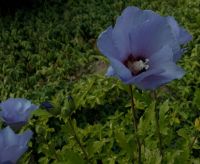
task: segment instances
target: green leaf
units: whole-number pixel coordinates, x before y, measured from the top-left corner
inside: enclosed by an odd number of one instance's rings
[[[199,131],[200,131],[200,117],[195,119],[195,123],[194,127]]]
[[[167,99],[165,102],[161,104],[159,111],[159,118],[160,130],[161,134],[166,135],[168,134],[169,129],[168,124],[169,124],[168,120],[168,116],[167,113],[169,110],[169,102]]]
[[[151,150],[146,148],[145,151],[144,155],[145,157],[145,162],[143,163],[152,164],[161,164],[162,157],[161,157],[158,149]]]
[[[193,103],[199,108],[200,108],[200,89],[196,89],[194,95]]]
[[[161,104],[159,113],[161,113],[159,115],[160,119],[164,119],[166,116],[166,114],[169,110],[169,102],[167,99],[165,102]]]
[[[102,141],[98,141],[90,142],[87,148],[87,150],[90,157],[91,155],[91,157],[96,153],[100,153],[102,149],[102,147],[107,143],[105,141],[101,140]]]
[[[59,157],[58,161],[55,162],[55,164],[59,163],[68,164],[86,164],[86,162],[81,158],[79,154],[69,150],[65,149],[67,147],[63,147],[65,148],[59,153],[58,154],[58,159]]]
[[[46,118],[54,116],[53,115],[47,111],[43,109],[39,109],[34,111],[33,110],[32,115],[40,117],[45,117]]]
[[[133,155],[133,151],[137,149],[136,147],[136,143],[131,141],[133,141],[133,135],[127,134],[128,135],[123,134],[125,133],[121,131],[117,131],[116,133],[115,131],[115,137],[117,142],[122,149],[124,151],[131,156]]]
[[[190,139],[190,135],[188,134],[189,132],[186,128],[182,128],[178,130],[177,133],[178,135],[182,137],[187,141],[188,141],[189,144]]]
[[[140,119],[138,127],[138,131],[139,135],[143,136],[150,135],[152,135],[148,133],[153,129],[155,129],[155,121],[154,123],[155,117],[155,101],[153,101],[147,109],[146,109],[144,114]]]

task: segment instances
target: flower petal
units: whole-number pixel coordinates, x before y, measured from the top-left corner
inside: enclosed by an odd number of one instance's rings
[[[109,59],[112,67],[117,75],[121,78],[120,79],[124,81],[124,80],[128,80],[132,78],[132,74],[128,68],[122,63],[120,61],[110,57]]]
[[[133,84],[133,83],[137,85],[138,87],[139,85],[139,83],[144,79],[147,77],[154,75],[159,74],[165,71],[163,70],[165,69],[151,69],[153,70],[149,70],[142,73],[136,76],[134,76],[130,79],[124,82],[127,84]],[[141,89],[143,89],[142,87]]]
[[[184,70],[177,66],[173,59],[173,53],[171,47],[170,47],[166,45],[159,51],[153,55],[149,58],[149,68],[152,69],[161,69],[161,68],[165,70],[165,71],[161,73],[161,75],[167,77],[165,78],[170,78],[167,76],[173,76],[174,79],[179,78],[181,78],[184,74]]]
[[[139,25],[143,24],[145,21],[153,19],[156,17],[160,17],[159,15],[154,12],[150,10],[142,10],[138,8],[133,6],[130,6],[123,10],[122,15],[118,17],[116,21],[116,25],[114,27],[114,33],[119,33],[123,35],[131,31],[133,27],[137,27]]]
[[[183,77],[185,73],[185,72],[182,68],[178,66],[174,63],[170,62],[171,63],[167,63],[165,64],[165,68],[166,70],[162,73],[161,74],[162,76],[168,79],[168,81],[175,79],[179,79]]]
[[[167,20],[172,29],[173,34],[175,35],[179,42],[179,44],[185,44],[191,40],[192,38],[192,37],[186,30],[181,27],[180,28],[177,22],[173,17],[169,16],[168,15]]]
[[[113,68],[111,67],[113,66],[109,66],[105,75],[108,76],[114,76],[116,74]]]
[[[33,132],[29,130],[28,130],[21,134],[15,134],[13,130],[8,126],[7,127],[0,131],[0,149],[1,147],[0,156],[0,163],[7,162],[9,162],[16,163],[17,161],[20,157],[27,149],[27,144],[32,136]]]
[[[113,29],[113,32],[112,37],[115,44],[118,49],[120,55],[124,57],[123,59],[127,58],[131,53],[131,47],[129,34],[132,29],[140,25],[146,21],[149,20],[154,19],[154,17],[160,17],[159,15],[149,10],[140,10],[139,8],[135,7],[127,7],[122,13],[122,15],[117,18],[116,24]],[[122,62],[122,57],[121,60]]]
[[[97,41],[97,46],[102,54],[103,54],[107,57],[110,57],[115,58],[119,60],[123,60],[125,58],[119,53],[118,48],[115,44],[112,37],[112,32],[113,30],[111,26],[109,27],[105,30],[105,31],[101,33]]]
[[[192,40],[192,35],[189,34],[186,30],[181,27],[180,28],[179,40],[180,44],[185,44]]]
[[[149,76],[146,77],[140,81],[138,82],[137,80],[136,84],[139,88],[144,89],[155,89],[160,86],[171,81],[172,80],[176,79],[180,79],[184,74],[184,70],[179,67],[174,63],[170,62],[172,63],[167,63],[165,64],[166,68],[162,73],[158,74],[153,74]]]
[[[17,161],[28,148],[26,145],[26,147],[22,146],[15,145],[10,147],[5,148],[1,154],[1,161],[4,162],[8,162],[8,161],[12,163],[16,163]]]
[[[13,131],[8,125],[7,127],[0,131],[0,137],[2,137],[4,142],[3,141],[4,145],[5,146],[9,146],[17,143],[18,142],[14,132]]]
[[[155,74],[153,75],[147,76],[147,77],[140,81],[141,82],[136,83],[136,86],[139,87],[139,88],[144,90],[147,89],[153,90],[160,86],[160,85],[164,83],[163,81],[166,79],[164,78],[158,74],[159,75]]]
[[[164,63],[170,62],[174,62],[173,59],[173,55],[172,48],[167,45],[165,46],[164,46],[157,52],[150,56],[149,61],[149,69],[159,68],[160,67],[164,65],[166,64]]]
[[[132,54],[135,55],[141,55],[145,57],[146,58],[148,58],[153,54],[159,50],[164,46],[167,45],[171,47],[174,54],[179,54],[180,52],[180,46],[178,42],[174,36],[168,23],[165,19],[159,17],[155,17],[154,19],[147,21],[142,24],[136,28],[132,29],[131,33],[130,34],[132,49]]]
[[[30,130],[26,130],[24,133],[20,134],[19,135],[19,140],[18,144],[20,145],[24,145],[24,146],[28,143],[31,138],[33,134],[34,133]]]

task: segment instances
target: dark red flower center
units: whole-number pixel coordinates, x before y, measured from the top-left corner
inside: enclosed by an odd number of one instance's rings
[[[148,61],[149,63],[149,60],[141,57],[137,58],[135,58],[131,55],[129,55],[127,59],[123,62],[126,67],[131,71],[133,75],[137,75],[145,71],[149,68]]]

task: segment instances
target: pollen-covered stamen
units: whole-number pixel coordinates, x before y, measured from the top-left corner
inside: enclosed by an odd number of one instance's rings
[[[147,70],[149,68],[148,61],[149,63],[149,59],[145,59],[144,62],[141,58],[140,60],[133,60],[135,61],[131,60],[128,60],[126,64],[126,65],[133,74],[136,75],[142,72]]]

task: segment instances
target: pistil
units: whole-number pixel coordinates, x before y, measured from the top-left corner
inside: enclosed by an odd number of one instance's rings
[[[149,63],[149,59],[145,59],[144,62],[141,58],[140,60],[128,60],[126,64],[126,65],[129,69],[134,75],[137,75],[142,72],[147,70],[149,68],[148,61]]]

